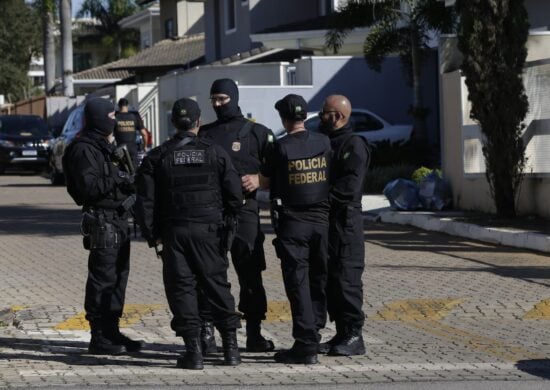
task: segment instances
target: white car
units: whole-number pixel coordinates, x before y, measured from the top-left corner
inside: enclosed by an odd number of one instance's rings
[[[350,122],[354,132],[363,137],[373,146],[382,141],[388,141],[392,144],[403,144],[411,139],[413,127],[412,125],[394,125],[385,120],[378,115],[366,109],[352,109]],[[311,131],[319,131],[319,127],[320,119],[317,113],[309,113],[305,122],[305,127]]]

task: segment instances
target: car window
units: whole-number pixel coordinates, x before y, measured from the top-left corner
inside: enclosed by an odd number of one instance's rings
[[[304,122],[305,128],[310,131],[318,132],[319,131],[320,119],[317,115],[309,119]]]
[[[70,114],[62,133],[65,136],[72,136],[80,131],[82,126],[82,122],[83,110],[77,109]]]
[[[31,116],[2,116],[0,119],[0,133],[11,135],[16,135],[49,136],[47,125],[44,120],[39,117]]]
[[[367,113],[360,113],[354,112],[356,113],[352,113],[350,120],[352,127],[354,131],[374,131],[379,130],[383,128],[383,123],[379,120],[373,116]]]

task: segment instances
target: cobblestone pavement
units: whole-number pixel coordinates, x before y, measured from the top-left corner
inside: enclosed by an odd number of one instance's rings
[[[62,187],[51,187],[46,179],[36,176],[0,175],[0,387],[15,387],[107,385],[111,386],[140,385],[154,388],[161,385],[198,385],[341,384],[389,382],[496,380],[540,380],[550,377],[550,333],[547,326],[550,315],[550,259],[546,255],[483,244],[403,226],[366,223],[365,227],[366,271],[364,276],[367,320],[364,334],[368,350],[366,356],[350,358],[321,356],[319,364],[314,366],[280,365],[273,363],[272,354],[243,354],[243,364],[237,367],[221,366],[221,354],[208,358],[204,372],[174,369],[175,359],[183,344],[169,328],[170,317],[162,285],[160,262],[142,240],[133,241],[124,333],[147,341],[147,346],[142,353],[116,357],[97,357],[85,354],[89,335],[82,317],[87,252],[82,249],[78,231],[79,212]],[[283,288],[279,266],[271,244],[273,235],[265,215],[267,270],[264,277],[270,303],[265,332],[280,348],[292,345],[290,314]],[[326,338],[334,333],[331,323],[323,333]],[[234,274],[230,271],[234,293],[238,288]],[[244,342],[244,332],[239,332],[240,343]]]

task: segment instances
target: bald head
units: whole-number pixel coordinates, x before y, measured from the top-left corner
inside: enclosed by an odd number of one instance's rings
[[[321,119],[326,128],[333,130],[337,130],[348,124],[352,109],[349,99],[342,95],[329,95],[324,101],[321,115]]]

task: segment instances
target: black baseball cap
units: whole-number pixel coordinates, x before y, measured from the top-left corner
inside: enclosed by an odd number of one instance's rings
[[[282,118],[290,120],[298,121],[302,121],[306,119],[307,115],[307,104],[303,97],[299,95],[293,94],[289,94],[275,104],[275,108],[279,113]]]
[[[182,98],[174,103],[172,110],[172,119],[176,120],[180,119],[189,118],[190,122],[194,122],[200,118],[201,111],[197,102],[191,99],[187,98]]]

